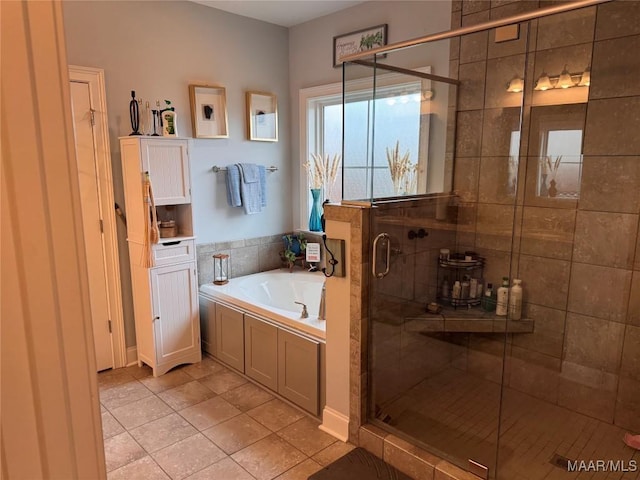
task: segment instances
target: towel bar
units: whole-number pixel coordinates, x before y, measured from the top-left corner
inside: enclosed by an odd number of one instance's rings
[[[212,168],[213,172],[217,173],[221,171],[225,171],[228,169],[225,167],[213,166]],[[266,170],[270,172],[274,172],[278,170],[278,167],[274,166],[269,166],[271,167],[266,167]]]

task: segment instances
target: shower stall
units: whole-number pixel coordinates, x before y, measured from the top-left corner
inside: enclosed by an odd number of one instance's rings
[[[640,479],[640,452],[623,443],[625,433],[640,433],[640,123],[640,1],[578,2],[543,8],[548,2],[452,2],[452,31],[350,57],[343,67],[343,199],[369,207],[368,322],[362,348],[367,354],[364,423],[372,424],[483,478],[535,480],[574,478]],[[505,278],[523,280],[522,315],[509,308],[506,316],[496,314],[494,297],[484,296],[490,283],[495,291]]]

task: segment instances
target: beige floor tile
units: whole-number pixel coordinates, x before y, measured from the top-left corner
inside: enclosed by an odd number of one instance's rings
[[[336,438],[318,429],[319,421],[306,416],[279,431],[277,434],[300,450],[308,456],[313,455],[337,441]]]
[[[228,454],[234,453],[242,449],[271,434],[271,431],[244,413],[203,431],[202,433]]]
[[[347,443],[338,441],[322,450],[313,456],[312,455],[312,459],[321,465],[325,466],[343,456],[355,448],[352,444]]]
[[[106,390],[115,386],[130,382],[135,380],[135,377],[131,375],[131,373],[127,372],[126,369],[116,369],[114,370],[109,370],[98,373],[98,382],[99,390],[101,393]]]
[[[189,365],[182,368],[182,371],[186,373],[195,379],[200,379],[209,375],[226,370],[228,370],[219,363],[208,357],[204,356],[201,362]]]
[[[182,371],[182,369],[176,369],[158,377],[147,377],[140,380],[148,389],[157,394],[161,392],[175,387],[191,381],[194,379]]]
[[[167,480],[170,478],[158,465],[151,457],[145,456],[113,471],[108,473],[107,478],[109,480],[132,480],[136,479],[145,480]]]
[[[199,433],[154,453],[152,457],[160,466],[173,480],[177,480],[185,478],[197,472],[222,459],[226,456],[223,451],[201,434]]]
[[[150,453],[154,452],[196,434],[197,430],[176,412],[143,425],[135,429],[131,430],[131,434],[146,451]]]
[[[182,410],[179,412],[185,419],[199,430],[204,430],[223,422],[242,413],[221,397],[215,397]]]
[[[136,379],[110,388],[105,390],[100,393],[100,401],[107,409],[111,410],[150,396],[154,394]]]
[[[114,416],[128,431],[139,426],[174,412],[166,403],[156,396],[150,396],[111,410]]]
[[[151,368],[145,364],[140,367],[135,365],[123,368],[122,370],[131,375],[136,379],[141,379],[147,377],[152,376],[153,372]]]
[[[225,368],[224,370],[215,373],[199,379],[202,384],[216,393],[221,394],[237,387],[247,382],[247,380],[241,376]]]
[[[309,476],[315,473],[324,467],[319,464],[312,459],[308,459],[295,466],[289,470],[277,477],[276,476],[276,480],[307,480]]]
[[[251,474],[259,480],[269,480],[283,473],[303,461],[307,458],[304,454],[276,435],[273,434],[261,440],[232,455],[232,458]]]
[[[109,472],[147,455],[143,449],[127,431],[120,434],[107,439],[104,442],[106,469]]]
[[[247,411],[260,405],[274,398],[270,393],[250,382],[248,382],[243,385],[227,391],[220,396],[226,400],[237,408],[243,411]]]
[[[248,411],[247,414],[273,431],[277,431],[293,423],[303,417],[304,414],[279,399],[274,399]]]
[[[103,439],[109,438],[124,432],[125,428],[105,409],[105,411],[101,413],[103,435]]]
[[[254,480],[255,477],[251,475],[234,461],[231,458],[227,457],[188,477],[187,480],[211,480],[215,479],[224,480]]]
[[[215,393],[195,380],[171,389],[159,393],[158,396],[172,408],[175,410],[180,410],[208,399],[216,395]]]

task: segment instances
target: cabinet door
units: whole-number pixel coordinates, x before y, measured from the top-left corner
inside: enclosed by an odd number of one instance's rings
[[[216,303],[208,298],[200,297],[199,301],[200,309],[200,325],[202,349],[206,352],[215,357],[217,357],[215,334],[215,324]]]
[[[245,330],[245,374],[276,392],[278,387],[277,378],[278,369],[277,367],[278,331],[277,327],[246,314],[244,326]]]
[[[218,359],[232,367],[244,373],[244,330],[243,313],[221,304],[216,304],[216,355]]]
[[[166,140],[142,139],[141,143],[143,171],[149,172],[153,190],[155,205],[166,205],[185,204],[191,202],[190,183],[190,174],[186,140]]]
[[[319,355],[319,343],[280,329],[278,333],[278,393],[317,416],[318,413],[319,395],[318,381]]]
[[[171,363],[192,354],[200,352],[199,324],[196,270],[195,262],[154,268],[150,269],[150,279],[152,291],[153,317],[153,324],[155,344],[155,353],[157,365]]]

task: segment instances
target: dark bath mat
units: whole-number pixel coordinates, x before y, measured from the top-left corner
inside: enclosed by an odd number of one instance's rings
[[[362,448],[356,448],[345,455],[309,477],[308,480],[412,480],[411,478]]]

